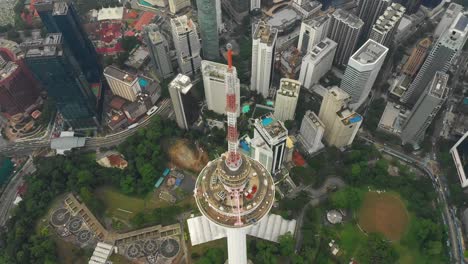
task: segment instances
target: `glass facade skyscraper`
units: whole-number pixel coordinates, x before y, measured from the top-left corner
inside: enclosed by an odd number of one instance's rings
[[[202,49],[203,59],[212,60],[217,60],[219,57],[219,40],[217,18],[216,0],[197,0],[198,13],[198,17],[202,42]]]

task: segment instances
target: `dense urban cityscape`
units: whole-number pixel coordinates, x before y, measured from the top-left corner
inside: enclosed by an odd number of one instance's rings
[[[0,264],[84,264],[156,263],[161,264],[307,264],[311,263],[426,264],[468,263],[468,0],[0,0]]]

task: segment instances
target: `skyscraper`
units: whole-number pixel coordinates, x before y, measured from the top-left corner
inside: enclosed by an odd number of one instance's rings
[[[429,48],[432,42],[429,38],[424,38],[413,49],[411,54],[404,66],[402,70],[403,73],[411,77],[414,77],[423,63],[426,56]]]
[[[453,59],[460,53],[468,37],[468,16],[460,13],[453,23],[449,30],[448,30],[437,40],[418,73],[407,91],[403,96],[401,100],[403,103],[414,104],[427,86],[434,76],[436,71],[447,72]]]
[[[341,83],[340,88],[346,92],[351,96],[351,103],[350,107],[355,110],[361,106],[367,98],[374,84],[376,78],[385,59],[388,49],[384,46],[370,39],[357,51],[351,56],[347,66]]]
[[[348,104],[350,100],[350,96],[346,92],[335,86],[328,90],[325,94],[323,98],[319,114],[319,117],[322,121],[325,127],[325,131],[324,136],[327,144],[339,148],[345,147],[351,145],[362,123],[362,116],[355,112],[349,109]]]
[[[173,70],[172,63],[169,53],[169,48],[168,43],[165,37],[161,34],[157,25],[155,24],[150,24],[144,27],[144,34],[145,40],[149,50],[151,61],[157,75],[164,79],[168,78],[174,74]]]
[[[412,109],[410,114],[407,119],[402,128],[401,137],[403,144],[411,144],[417,148],[419,143],[423,140],[427,129],[442,106],[446,99],[448,94],[449,88],[447,87],[448,75],[442,72],[436,72],[431,82],[420,97]]]
[[[82,25],[79,15],[71,2],[67,2],[51,0],[41,0],[35,2],[34,6],[38,13],[44,25],[49,33],[62,33],[63,42],[71,52],[73,56],[77,61],[80,66],[83,73],[89,83],[99,83],[101,78],[102,68],[100,64],[93,44],[88,37]]]
[[[188,130],[193,123],[198,119],[199,113],[198,105],[192,91],[192,83],[190,77],[180,74],[178,74],[170,84],[168,88],[174,110],[177,123],[179,127],[183,129]]]
[[[8,117],[19,113],[23,113],[29,107],[36,102],[40,94],[41,90],[37,82],[33,77],[31,73],[24,63],[24,56],[18,44],[12,41],[4,39],[0,39],[0,112],[5,114]]]
[[[463,12],[464,8],[460,5],[455,3],[450,3],[450,4],[446,10],[442,18],[437,25],[436,29],[435,29],[433,37],[436,39],[440,37],[445,31],[447,31],[453,22],[461,12]]]
[[[265,98],[268,97],[270,85],[271,85],[273,65],[275,53],[277,34],[277,29],[274,28],[262,21],[256,25],[253,35],[252,51],[251,84],[251,90],[263,95]]]
[[[138,77],[132,73],[126,72],[112,65],[104,68],[104,75],[106,79],[113,94],[121,97],[131,102],[135,102],[139,93],[143,90],[141,89]]]
[[[312,48],[322,40],[327,37],[328,32],[329,28],[330,18],[328,14],[323,15],[314,17],[310,19],[302,21],[300,31],[298,45],[298,50],[300,50],[302,54],[306,54],[307,52],[312,50]]]
[[[276,94],[275,106],[274,111],[274,116],[283,122],[287,120],[293,120],[294,118],[296,108],[300,91],[301,83],[295,80],[284,78],[280,79],[280,86]]]
[[[193,75],[199,70],[201,66],[200,47],[200,41],[198,35],[196,26],[191,19],[190,20],[186,15],[174,18],[171,19],[171,26],[173,39],[177,54],[179,69],[182,74],[189,75]]]
[[[306,151],[310,154],[316,152],[324,147],[322,140],[323,135],[325,130],[325,126],[322,121],[318,118],[314,112],[307,110],[302,120],[298,138],[305,148]]]
[[[361,0],[358,5],[357,14],[360,19],[364,22],[361,32],[364,36],[368,35],[371,28],[377,20],[379,16],[381,16],[390,4],[392,0]]]
[[[191,4],[190,0],[168,0],[169,5],[169,9],[170,13],[175,14],[179,12],[181,10],[187,7],[190,7],[191,5]]]
[[[333,14],[331,19],[329,33],[329,38],[337,43],[337,51],[334,60],[334,64],[338,65],[342,65],[346,64],[351,54],[355,51],[358,39],[363,25],[363,21],[354,15],[348,12],[341,9],[337,9]]]
[[[36,78],[47,91],[49,96],[54,99],[57,108],[64,118],[67,124],[75,129],[85,129],[94,128],[99,125],[100,114],[97,113],[97,100],[95,95],[91,90],[90,86],[71,51],[68,50],[68,45],[63,45],[62,33],[54,33],[47,35],[44,39],[27,42],[21,44],[22,49],[25,51],[25,61],[28,66]]]
[[[391,4],[377,20],[373,26],[369,35],[369,38],[374,40],[379,43],[387,47],[391,46],[394,40],[394,35],[403,16],[406,9],[402,5],[395,3]]]
[[[208,109],[213,111],[219,114],[226,114],[226,100],[219,100],[226,97],[226,87],[225,76],[227,69],[228,65],[223,64],[209,61],[205,60],[202,60],[201,65],[205,95]],[[236,68],[232,66],[231,70],[234,77],[234,89],[236,96],[236,104],[237,108],[236,112],[239,116],[240,112],[240,82],[237,77],[237,73]]]
[[[202,41],[202,46],[203,58],[207,60],[217,60],[219,57],[219,41],[218,26],[217,11],[216,4],[217,0],[197,0],[198,16],[198,21],[200,28],[200,33]]]
[[[302,85],[308,89],[312,88],[313,85],[319,82],[320,78],[322,77],[331,69],[336,50],[337,44],[332,39],[325,38],[311,49],[303,59],[301,67],[299,80],[302,84]]]

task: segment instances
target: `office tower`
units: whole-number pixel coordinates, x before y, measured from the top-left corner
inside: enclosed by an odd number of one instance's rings
[[[226,101],[220,99],[226,97],[226,86],[225,77],[228,66],[224,64],[209,61],[205,60],[202,60],[201,65],[201,69],[203,78],[203,82],[206,100],[208,109],[213,111],[219,114],[226,114]],[[235,85],[234,83],[234,88],[236,95],[236,104],[237,108],[236,112],[238,116],[240,113],[240,82],[237,76],[237,72],[234,66],[231,70],[234,77]]]
[[[374,40],[379,43],[387,47],[389,47],[393,44],[394,38],[395,33],[402,18],[404,14],[406,9],[402,5],[395,3],[391,4],[377,20],[370,31],[369,38]]]
[[[453,59],[458,56],[464,45],[468,36],[468,16],[460,13],[459,15],[452,25],[437,41],[434,45],[408,90],[403,96],[401,100],[403,103],[414,104],[427,86],[434,76],[436,71],[447,72]]]
[[[215,0],[216,16],[218,31],[220,34],[224,28],[224,26],[222,20],[222,14],[221,1],[223,0]]]
[[[157,75],[164,79],[168,78],[174,74],[172,63],[169,52],[169,46],[167,41],[165,37],[161,34],[157,25],[155,24],[150,24],[144,27],[144,36],[150,55],[152,64],[154,68]]]
[[[197,102],[193,94],[192,88],[193,86],[190,77],[182,74],[178,74],[168,86],[169,92],[174,110],[177,123],[179,127],[183,129],[188,130],[193,123],[198,119],[199,115],[199,110]]]
[[[279,172],[282,167],[286,145],[286,140],[288,136],[288,131],[282,122],[276,119],[277,118],[271,113],[256,119],[254,123],[254,136],[251,142],[251,157],[260,162],[267,170],[273,174]]]
[[[307,110],[302,120],[298,138],[308,153],[311,154],[319,150],[324,147],[322,140],[323,135],[325,130],[325,126],[322,121],[318,118],[314,112]]]
[[[351,145],[362,123],[362,116],[349,109],[348,104],[350,101],[350,97],[346,92],[335,86],[328,90],[325,94],[323,98],[319,114],[319,117],[322,121],[325,127],[325,139],[328,145],[340,148]]]
[[[305,88],[310,89],[314,84],[318,83],[321,77],[322,77],[331,69],[337,46],[336,42],[330,39],[326,38],[311,49],[303,59],[301,67],[299,80]]]
[[[337,51],[333,63],[340,66],[346,64],[349,58],[356,48],[357,43],[363,24],[362,20],[350,13],[341,9],[337,9],[333,14],[330,22],[329,31],[329,38],[337,43]]]
[[[401,137],[403,144],[412,144],[416,149],[419,144],[424,138],[427,129],[435,117],[445,101],[447,97],[449,89],[447,86],[448,74],[441,72],[436,72],[435,75],[412,109],[407,119],[402,128]]]
[[[5,114],[8,118],[16,114],[25,112],[25,110],[35,103],[39,96],[41,90],[39,86],[29,70],[23,62],[24,55],[21,51],[17,43],[4,39],[0,39],[0,112]]]
[[[358,17],[364,22],[364,24],[361,30],[361,34],[367,36],[371,28],[377,20],[379,16],[381,16],[387,8],[391,3],[391,0],[361,0],[358,5],[357,12]]]
[[[299,37],[298,46],[297,48],[304,54],[312,50],[312,48],[322,40],[327,37],[330,22],[330,18],[328,14],[323,15],[319,16],[306,20],[304,20],[301,24],[300,32]]]
[[[279,121],[293,120],[294,118],[296,108],[300,91],[301,83],[295,80],[284,78],[280,79],[280,86],[276,94],[275,106],[274,111],[274,115]]]
[[[191,5],[191,4],[190,0],[168,0],[169,8],[170,13],[175,14],[179,12],[181,10],[187,7],[190,7]]]
[[[252,51],[251,84],[251,90],[263,95],[265,98],[268,97],[270,85],[271,85],[273,67],[277,35],[277,29],[274,28],[262,21],[256,25],[253,35]]]
[[[232,18],[238,25],[242,24],[244,18],[249,15],[249,7],[250,1],[246,0],[221,0],[223,6],[226,11],[226,14]]]
[[[94,128],[99,125],[100,114],[97,109],[97,101],[83,72],[77,63],[71,51],[67,49],[68,45],[64,45],[61,33],[54,33],[46,35],[44,39],[27,42],[21,44],[22,49],[25,51],[25,61],[28,66],[36,78],[48,92],[48,96],[54,99],[56,105],[58,110],[62,115],[68,125],[75,129],[85,129]]]
[[[468,130],[457,142],[450,150],[453,159],[457,170],[460,182],[462,188],[464,188],[468,186]]]
[[[350,107],[355,110],[361,106],[368,97],[389,49],[371,39],[369,39],[362,47],[351,56],[347,66],[341,83],[340,88],[346,92],[351,96],[351,102]]]
[[[190,20],[186,15],[182,16],[171,19],[172,34],[175,48],[176,48],[179,70],[182,74],[189,75],[193,75],[199,70],[201,66],[200,47],[200,41],[197,32],[196,26],[191,19]]]
[[[197,0],[198,16],[198,22],[200,29],[200,36],[202,40],[202,45],[203,59],[210,60],[215,60],[219,59],[219,45],[218,22],[216,4],[217,0]]]
[[[102,67],[100,66],[95,48],[93,44],[88,37],[83,27],[78,13],[71,2],[69,3],[61,1],[47,0],[36,1],[34,6],[40,17],[44,25],[49,33],[61,33],[64,43],[71,52],[73,56],[77,61],[88,82],[91,83],[99,83],[102,72]]]
[[[437,25],[433,35],[434,39],[438,39],[443,33],[449,29],[453,22],[460,13],[464,10],[463,6],[460,5],[455,3],[450,3],[450,4],[446,10],[442,18]]]
[[[230,71],[232,67],[232,60],[229,58],[228,69],[226,73],[227,84],[227,117],[228,131],[227,135],[228,151],[220,157],[210,161],[204,169],[200,172],[195,185],[194,195],[197,206],[203,216],[187,219],[192,245],[227,237],[228,259],[225,263],[230,264],[245,264],[250,263],[247,258],[247,250],[246,235],[275,240],[278,234],[283,234],[288,231],[294,231],[295,222],[288,222],[277,216],[270,216],[269,212],[274,202],[275,188],[272,176],[260,163],[246,156],[239,151],[236,113],[234,84],[236,78]]]
[[[420,41],[412,51],[412,53],[403,67],[402,72],[407,75],[411,77],[414,77],[423,63],[430,46],[432,43],[430,39],[428,38],[424,38],[424,39]]]
[[[113,94],[121,97],[129,101],[134,102],[137,100],[137,96],[141,91],[140,83],[140,79],[135,75],[131,73],[126,72],[114,66],[109,66],[104,69],[104,75],[106,79]]]

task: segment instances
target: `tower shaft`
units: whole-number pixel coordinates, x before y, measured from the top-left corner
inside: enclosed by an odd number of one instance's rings
[[[233,171],[235,171],[240,167],[241,163],[240,153],[238,151],[238,142],[237,119],[237,114],[236,95],[235,90],[236,78],[235,78],[232,66],[232,50],[230,45],[228,45],[227,58],[228,56],[228,66],[225,77],[226,93],[226,109],[228,129],[227,130],[228,154],[226,161],[227,166]]]

